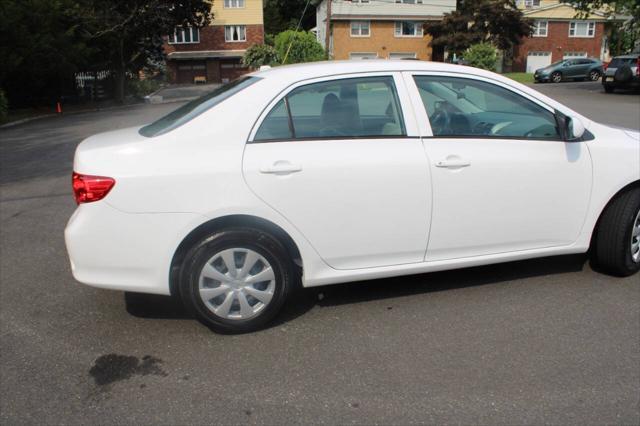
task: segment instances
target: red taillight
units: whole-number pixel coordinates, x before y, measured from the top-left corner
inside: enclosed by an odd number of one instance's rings
[[[115,179],[108,177],[85,175],[79,174],[74,172],[72,176],[72,185],[75,199],[77,204],[93,202],[103,199],[115,185]]]
[[[609,66],[609,62],[605,62],[604,64],[603,62],[603,67],[604,71],[608,71],[607,70]]]
[[[640,55],[637,59],[636,68],[636,74],[639,78],[640,76]]]

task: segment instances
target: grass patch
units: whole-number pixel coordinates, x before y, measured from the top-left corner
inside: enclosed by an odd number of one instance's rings
[[[507,73],[503,74],[503,75],[516,81],[525,84],[529,84],[534,83],[534,79],[533,74],[519,72],[521,73]]]

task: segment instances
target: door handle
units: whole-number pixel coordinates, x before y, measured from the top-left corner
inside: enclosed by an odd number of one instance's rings
[[[293,173],[302,171],[302,166],[298,164],[294,164],[287,161],[277,161],[273,163],[273,164],[261,167],[260,172],[264,174],[268,174],[285,175]]]
[[[436,167],[445,168],[459,168],[468,167],[472,164],[471,163],[467,161],[459,159],[455,159],[450,160],[442,160],[435,164]]]

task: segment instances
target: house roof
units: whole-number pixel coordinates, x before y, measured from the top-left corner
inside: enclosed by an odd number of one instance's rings
[[[371,0],[367,3],[357,3],[350,1],[338,0],[334,0],[331,5],[331,19],[336,20],[364,19],[379,20],[418,20],[441,19],[443,15],[456,9],[456,0],[431,0],[423,2],[423,4],[412,4],[396,3],[391,0]]]
[[[602,11],[594,11],[584,16],[579,14],[581,13],[568,4],[559,3],[534,9],[528,9],[523,11],[523,15],[528,18],[537,19],[562,20],[574,20],[578,19],[581,20],[604,21],[608,21],[606,14]]]
[[[167,58],[171,60],[180,60],[224,58],[242,58],[246,50],[208,50],[206,51],[182,51],[172,52],[167,55]]]

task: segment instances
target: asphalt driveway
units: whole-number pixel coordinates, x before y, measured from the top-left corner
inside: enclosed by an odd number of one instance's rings
[[[0,423],[5,424],[124,424],[248,423],[387,424],[437,423],[476,424],[640,424],[640,277],[617,279],[592,271],[584,256],[567,256],[322,288],[302,292],[271,329],[240,336],[217,335],[189,317],[166,297],[129,296],[79,285],[71,276],[63,240],[63,229],[75,206],[70,191],[73,149],[85,137],[98,132],[144,123],[178,106],[172,105],[141,105],[112,111],[50,118],[0,131]],[[636,95],[600,95],[591,82],[535,86],[601,122],[640,129],[640,98]]]

